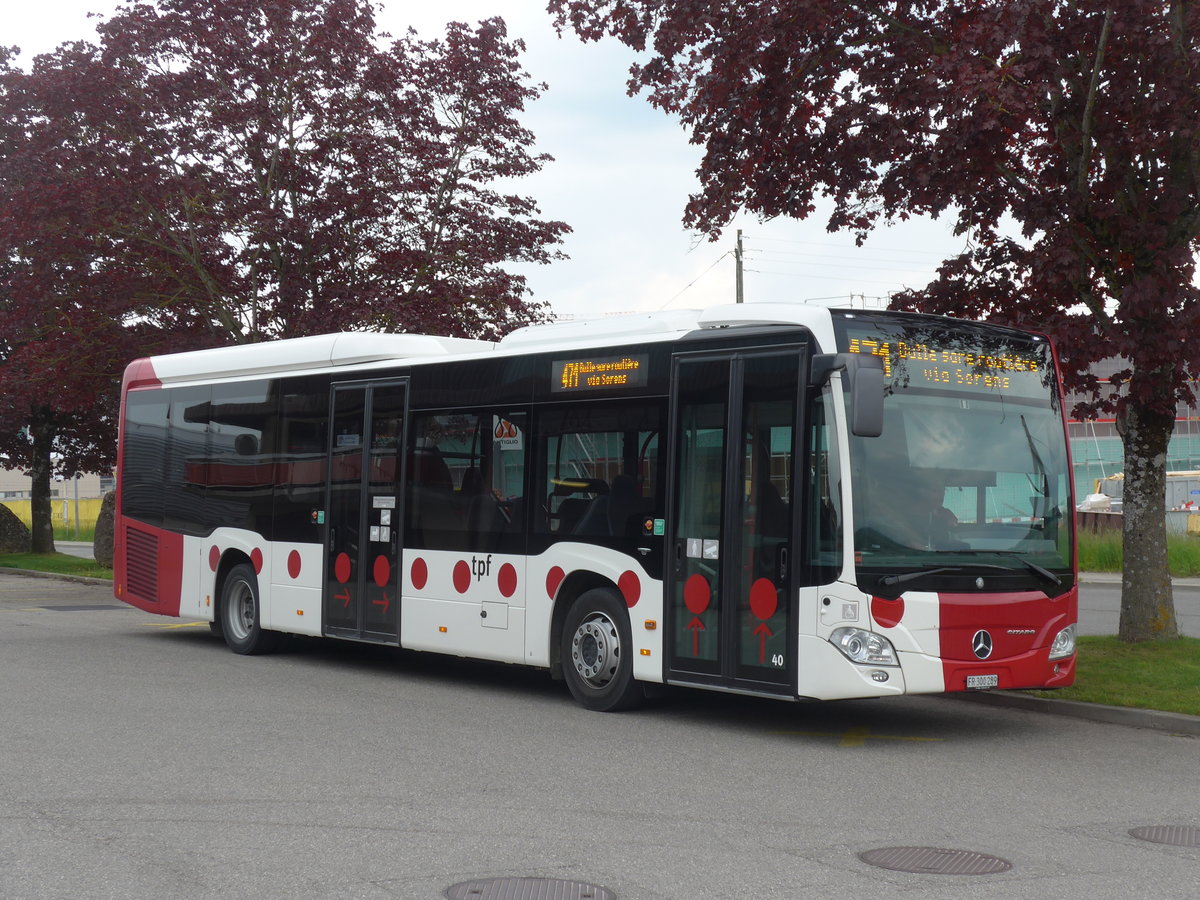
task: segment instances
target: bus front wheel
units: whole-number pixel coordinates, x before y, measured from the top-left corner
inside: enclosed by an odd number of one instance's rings
[[[626,605],[615,592],[601,588],[586,591],[574,601],[567,615],[562,633],[561,654],[564,677],[573,696],[585,708],[598,711],[615,711],[634,708],[644,700],[644,689],[632,676],[632,641]]]
[[[260,608],[257,578],[252,566],[240,563],[229,571],[221,592],[220,627],[227,644],[233,652],[246,655],[270,652],[276,646],[278,634],[262,629],[260,622]]]

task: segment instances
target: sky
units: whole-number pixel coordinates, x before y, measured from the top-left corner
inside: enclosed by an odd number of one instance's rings
[[[555,157],[541,172],[518,183],[518,191],[536,199],[544,217],[567,222],[573,230],[562,247],[571,258],[543,266],[520,267],[536,299],[548,302],[555,317],[580,319],[664,309],[705,308],[735,299],[736,230],[743,231],[745,302],[793,301],[825,305],[878,306],[890,291],[927,284],[941,260],[962,250],[963,239],[954,237],[949,220],[918,219],[875,232],[860,249],[849,234],[828,234],[821,210],[805,221],[777,220],[764,223],[752,216],[739,216],[714,243],[682,228],[682,216],[689,194],[696,189],[700,149],[692,146],[678,121],[652,108],[644,98],[627,96],[626,81],[634,53],[613,40],[585,45],[570,35],[558,36],[542,0],[443,0],[417,3],[386,0],[377,18],[380,30],[400,35],[410,25],[424,38],[441,37],[446,21],[476,22],[497,15],[505,19],[510,37],[524,40],[527,50],[521,61],[533,81],[549,84],[542,97],[528,108],[522,121],[538,137],[536,150]],[[87,13],[112,14],[117,0],[0,0],[0,44],[21,47],[20,63],[73,39],[95,40],[95,21]]]

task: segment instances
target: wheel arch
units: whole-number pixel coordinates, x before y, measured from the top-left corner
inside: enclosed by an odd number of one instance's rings
[[[218,565],[214,580],[213,593],[213,617],[216,622],[221,622],[221,606],[223,599],[225,583],[230,572],[239,565],[247,565],[254,571],[254,565],[249,555],[238,549],[231,548],[225,551],[222,555]],[[255,571],[256,581],[260,573]],[[261,599],[261,585],[259,585],[259,594]]]

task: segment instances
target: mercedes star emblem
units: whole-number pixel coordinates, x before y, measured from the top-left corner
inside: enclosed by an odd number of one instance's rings
[[[981,659],[986,659],[991,655],[993,648],[993,643],[991,635],[986,630],[980,630],[975,633],[972,639],[972,649],[977,658]]]

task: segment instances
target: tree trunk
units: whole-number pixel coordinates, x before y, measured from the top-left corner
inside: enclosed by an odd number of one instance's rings
[[[51,508],[52,450],[55,434],[54,426],[47,410],[35,410],[29,427],[32,440],[30,467],[31,483],[31,523],[32,553],[54,553],[55,549]]]
[[[1127,642],[1172,639],[1179,637],[1167,558],[1165,494],[1167,447],[1174,428],[1174,416],[1155,413],[1128,404],[1118,416],[1117,425],[1123,441],[1125,477],[1123,493],[1123,572],[1119,638]]]

